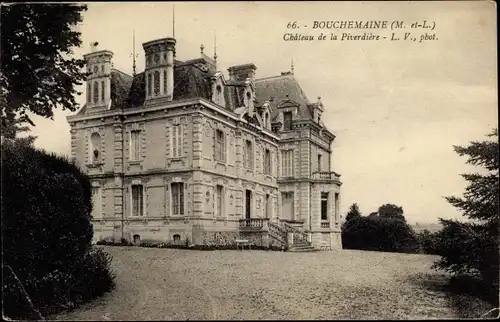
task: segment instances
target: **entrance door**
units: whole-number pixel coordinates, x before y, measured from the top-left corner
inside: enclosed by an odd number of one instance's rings
[[[283,192],[282,195],[282,214],[281,218],[283,219],[287,219],[294,220],[294,193],[292,192]]]
[[[246,216],[246,219],[250,219],[251,217],[251,209],[252,201],[251,203],[252,194],[251,196],[252,192],[250,190],[246,190],[246,194],[245,198],[246,208],[245,212]]]

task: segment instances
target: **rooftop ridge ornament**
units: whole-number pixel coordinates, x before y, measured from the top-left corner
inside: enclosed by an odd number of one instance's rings
[[[90,51],[91,53],[95,52],[99,43],[97,41],[95,42],[91,42],[90,45]]]
[[[131,55],[131,56],[133,59],[133,76],[137,75],[136,74],[136,59],[138,56],[138,54],[135,54],[135,29],[133,32],[133,51]]]
[[[200,46],[201,56],[205,55],[204,54],[204,46],[202,43]]]
[[[216,31],[214,31],[214,54],[215,68],[217,65],[216,66],[217,61],[217,50],[216,46],[217,42],[216,37]]]
[[[292,57],[291,64],[291,73],[293,76],[294,72],[294,64],[293,59]]]

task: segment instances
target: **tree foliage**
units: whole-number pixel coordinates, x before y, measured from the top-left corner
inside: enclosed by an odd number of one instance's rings
[[[76,90],[75,85],[81,85],[87,75],[82,69],[84,61],[80,59],[71,58],[74,48],[81,45],[80,33],[74,29],[78,23],[82,21],[81,13],[87,9],[86,5],[63,4],[33,4],[18,4],[2,5],[0,15],[2,23],[0,50],[1,56],[0,91],[1,101],[2,135],[9,138],[14,138],[12,131],[16,130],[15,124],[26,123],[34,125],[27,112],[47,118],[53,118],[53,109],[60,107],[64,110],[74,111],[79,107],[74,97],[81,94]]]
[[[380,206],[378,210],[378,216],[382,218],[389,218],[401,220],[405,221],[404,213],[402,207],[392,204],[385,204],[381,206]]]
[[[472,220],[464,223],[453,220],[440,219],[444,228],[438,234],[439,239],[438,254],[442,257],[434,266],[448,271],[456,276],[467,275],[475,277],[498,289],[499,255],[498,241],[499,205],[499,155],[498,132],[496,128],[488,137],[495,139],[479,142],[475,141],[464,147],[460,146],[454,146],[454,150],[461,156],[468,156],[467,163],[473,165],[483,167],[485,171],[481,174],[477,173],[461,175],[468,183],[463,197],[446,197],[447,201],[463,211],[464,216]]]
[[[370,250],[375,251],[402,252],[415,252],[418,246],[415,234],[412,228],[404,221],[392,218],[383,218],[375,216],[369,216],[365,217],[361,216],[352,219],[344,224],[342,228],[342,240],[343,248],[350,249]]]
[[[348,221],[354,218],[361,217],[361,213],[357,204],[358,203],[355,203],[351,205],[348,212],[346,216],[346,221]]]

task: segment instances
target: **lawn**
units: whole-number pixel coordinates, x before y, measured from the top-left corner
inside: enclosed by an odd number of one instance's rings
[[[438,288],[446,282],[446,276],[431,270],[434,256],[345,250],[322,252],[298,253],[249,250],[239,251],[205,251],[102,246],[113,256],[113,267],[117,276],[117,287],[113,292],[80,309],[53,317],[62,320],[165,320],[222,319],[226,320],[259,319],[418,319],[474,317],[490,308],[485,303],[472,299],[462,298],[460,303],[475,303],[475,308],[471,311],[464,310],[463,304],[457,310],[457,300]]]

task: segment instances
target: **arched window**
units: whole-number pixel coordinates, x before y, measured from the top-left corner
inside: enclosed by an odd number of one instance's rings
[[[90,82],[89,81],[87,88],[87,103],[90,104],[92,100],[92,86]]]
[[[136,234],[134,235],[133,236],[133,243],[136,245],[140,244],[140,239],[141,241],[140,235]]]
[[[150,96],[152,91],[151,88],[152,90],[152,77],[151,73],[148,73],[147,80],[147,95]]]
[[[99,86],[98,81],[95,81],[94,84],[93,93],[93,97],[94,103],[98,103],[99,97]]]
[[[101,83],[101,101],[104,102],[105,98],[105,83],[103,80]]]
[[[163,93],[166,94],[167,94],[167,73],[165,70],[163,73]]]
[[[155,95],[159,95],[160,89],[160,75],[159,71],[155,71],[154,74],[154,93]]]
[[[97,133],[93,133],[91,136],[91,145],[90,149],[91,155],[91,162],[94,163],[98,162],[100,157],[101,143],[101,138],[99,134]]]

